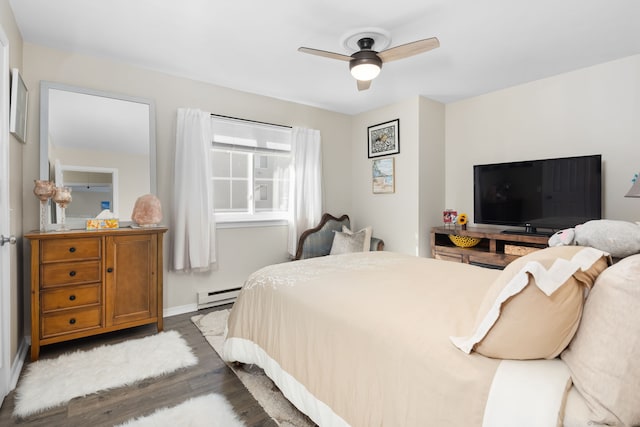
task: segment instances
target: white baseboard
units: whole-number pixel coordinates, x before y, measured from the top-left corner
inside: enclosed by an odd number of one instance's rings
[[[181,306],[165,308],[163,311],[163,317],[169,317],[181,314],[192,312],[197,312],[198,308],[197,302],[192,304],[189,304]]]
[[[30,336],[26,336],[21,342],[17,354],[11,367],[9,387],[10,391],[16,388],[18,380],[26,359],[30,345]]]

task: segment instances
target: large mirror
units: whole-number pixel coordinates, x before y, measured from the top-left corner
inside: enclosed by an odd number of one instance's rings
[[[136,199],[143,194],[156,193],[156,181],[155,106],[151,100],[44,81],[41,83],[40,128],[40,179],[56,181],[56,186],[66,186],[72,189],[72,201],[66,208],[66,224],[72,228],[84,228],[86,219],[93,218],[106,209],[124,224],[131,221],[131,215]],[[52,209],[51,222],[60,217],[60,208]]]

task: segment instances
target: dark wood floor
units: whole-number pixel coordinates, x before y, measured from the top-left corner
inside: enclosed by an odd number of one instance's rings
[[[22,425],[27,426],[89,426],[93,427],[110,426],[124,422],[132,418],[149,414],[160,408],[174,406],[190,398],[211,393],[217,393],[225,396],[247,427],[276,427],[277,423],[269,417],[232,371],[226,365],[208,343],[190,319],[196,312],[164,318],[164,330],[177,330],[185,339],[199,359],[199,363],[194,367],[186,368],[162,377],[142,381],[131,386],[98,393],[84,397],[74,399],[66,405],[51,409],[24,419],[17,419],[12,416],[14,406],[15,390],[5,398],[0,411],[0,426]],[[41,359],[55,357],[62,353],[79,349],[84,350],[103,344],[111,344],[156,333],[155,325],[151,325],[79,340],[42,347],[41,352]],[[203,314],[216,309],[200,310],[197,314]],[[210,415],[215,418],[215,412]]]

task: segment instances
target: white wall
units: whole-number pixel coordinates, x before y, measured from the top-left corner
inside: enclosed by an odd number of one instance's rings
[[[640,54],[631,57],[579,70],[446,105],[446,206],[472,214],[473,208],[473,183],[472,168],[473,164],[594,154],[603,154],[603,218],[640,221],[640,200],[623,197],[630,187],[632,175],[640,170]]]
[[[444,202],[443,190],[444,168],[444,104],[420,97],[415,97],[404,101],[354,116],[352,128],[353,158],[352,191],[353,202],[352,215],[358,222],[357,227],[372,225],[374,235],[385,240],[385,250],[424,256],[429,254],[429,230],[441,216]],[[395,194],[373,194],[371,181],[372,159],[367,158],[367,127],[396,119],[400,119],[400,153],[395,156]]]
[[[419,142],[420,146],[419,159],[419,178],[418,182],[419,196],[418,230],[419,238],[419,255],[431,257],[430,238],[430,231],[432,227],[442,225],[442,212],[445,207],[444,177],[445,173],[445,105],[438,102],[421,97],[419,101]]]
[[[386,250],[413,254],[417,254],[418,241],[416,234],[418,227],[418,154],[419,150],[418,117],[418,97],[354,116],[352,127],[352,171],[351,182],[353,205],[350,215],[354,222],[353,227],[373,226],[373,235],[384,240]],[[372,169],[373,159],[368,159],[368,127],[395,119],[399,119],[400,153],[393,156],[395,160],[395,193],[387,194],[372,194]]]
[[[169,215],[172,197],[176,110],[180,107],[193,107],[220,114],[286,125],[297,125],[321,130],[323,147],[325,210],[332,212],[348,212],[351,206],[350,187],[344,184],[350,180],[351,153],[350,148],[351,118],[345,115],[298,104],[250,94],[130,66],[118,62],[65,52],[25,43],[24,48],[25,81],[30,89],[30,98],[28,132],[32,137],[27,145],[24,166],[24,231],[31,230],[38,227],[37,200],[31,193],[33,179],[38,177],[39,144],[35,136],[39,134],[39,81],[45,80],[152,99],[156,101],[158,194],[163,206],[165,223],[171,228]],[[197,291],[240,286],[251,272],[263,266],[287,260],[286,226],[239,229],[219,229],[217,243],[219,255],[218,270],[210,273],[177,273],[166,271],[170,264],[169,258],[171,230],[165,238],[164,308],[169,309],[195,304]]]

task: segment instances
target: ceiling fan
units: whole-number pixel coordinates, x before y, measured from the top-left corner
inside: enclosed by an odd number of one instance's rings
[[[357,81],[357,86],[360,91],[369,89],[372,81],[380,72],[382,64],[416,55],[436,48],[440,46],[439,41],[436,37],[415,41],[380,51],[379,52],[372,49],[377,40],[369,34],[361,34],[362,37],[356,34],[351,37],[358,37],[356,43],[359,50],[351,55],[347,55],[306,47],[300,47],[297,51],[315,55],[349,62],[350,71],[352,75]]]

